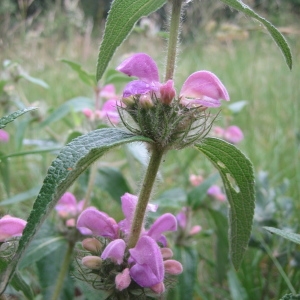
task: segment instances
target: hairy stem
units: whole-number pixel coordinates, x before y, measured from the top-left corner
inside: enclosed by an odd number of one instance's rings
[[[97,173],[98,168],[97,163],[94,163],[91,167],[90,171],[88,184],[86,193],[85,195],[83,208],[82,210],[86,209],[89,205],[90,204],[90,200],[93,188],[94,188],[95,181]]]
[[[69,269],[70,263],[71,262],[74,245],[74,243],[73,242],[69,242],[67,251],[66,252],[60,271],[57,278],[54,291],[51,299],[54,300],[58,300],[63,286],[64,280],[66,276]]]
[[[182,0],[173,0],[172,3],[172,8],[170,25],[169,36],[167,52],[167,57],[166,70],[165,81],[170,80],[168,79],[173,79],[175,67],[176,57],[177,46],[179,34],[181,10],[182,4]]]
[[[131,248],[135,247],[140,235],[142,228],[147,205],[149,201],[151,193],[159,167],[164,151],[163,149],[159,148],[153,147],[151,156],[141,189],[133,220],[131,227],[131,230],[129,238],[128,247]]]

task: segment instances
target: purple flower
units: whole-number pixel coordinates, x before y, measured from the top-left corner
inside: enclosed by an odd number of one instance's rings
[[[137,53],[127,59],[117,67],[117,70],[129,76],[134,76],[138,78],[138,80],[134,80],[127,84],[123,92],[123,98],[127,98],[136,95],[141,95],[149,93],[155,93],[158,98],[161,98],[161,101],[166,104],[170,104],[175,95],[174,84],[173,80],[168,80],[165,84],[161,84],[159,81],[158,69],[156,63],[151,57],[144,53]],[[179,96],[181,104],[188,107],[202,106],[207,107],[219,107],[221,104],[220,99],[229,100],[229,96],[226,89],[216,75],[208,71],[198,71],[189,76],[183,85]]]
[[[0,129],[0,142],[8,142],[9,140],[9,133],[2,129]]]
[[[123,239],[116,239],[108,244],[104,250],[101,256],[101,258],[105,260],[109,258],[110,259],[114,262],[118,264],[121,264],[123,261],[126,245]]]
[[[160,249],[155,241],[151,237],[147,236],[142,236],[137,243],[135,247],[129,250],[131,259],[134,265],[130,269],[130,275],[134,281],[143,287],[150,287],[159,283],[163,281],[164,277],[164,268],[162,255]]]
[[[121,105],[120,101],[119,101],[115,99],[111,99],[109,100],[108,100],[104,103],[100,112],[100,116],[102,119],[106,119],[112,123],[112,124],[116,124],[119,123],[120,119],[117,107]]]
[[[75,197],[72,193],[66,191],[60,199],[55,207],[55,209],[58,213],[59,216],[64,219],[75,217],[82,211],[84,200],[81,200],[81,201],[77,203],[77,201]]]
[[[242,130],[237,126],[233,126],[235,125],[231,126],[230,126],[225,130],[224,135],[224,139],[229,142],[233,144],[236,144],[242,141],[244,137],[243,134]]]
[[[118,225],[114,219],[110,217],[105,213],[98,210],[92,207],[89,207],[80,214],[77,221],[77,228],[80,230],[86,230],[86,229],[90,230],[93,234],[97,236],[101,236],[113,240],[118,237]]]
[[[4,215],[0,220],[0,242],[4,242],[7,239],[13,237],[21,236],[25,227],[27,223],[27,222],[19,218],[13,217],[9,215]]]

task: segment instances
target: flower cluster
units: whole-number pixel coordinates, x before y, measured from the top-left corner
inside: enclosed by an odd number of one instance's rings
[[[226,199],[226,195],[222,192],[221,188],[217,185],[213,185],[207,190],[207,194],[211,197],[221,202],[224,202]]]
[[[103,105],[101,109],[98,108],[99,104],[97,100],[95,110],[89,109],[91,108],[86,108],[82,111],[85,116],[91,121],[94,121],[98,119],[103,120],[109,121],[113,124],[117,124],[120,120],[117,107],[121,105],[120,101],[118,100],[119,96],[117,94],[116,96],[115,88],[113,84],[109,84],[102,87],[98,93],[97,91],[96,99],[101,98],[106,100]]]
[[[143,53],[137,53],[127,59],[117,67],[117,70],[129,76],[134,76],[139,78],[128,83],[124,88],[122,101],[127,107],[120,110],[122,120],[125,126],[131,131],[149,137],[162,147],[182,148],[200,139],[207,134],[211,126],[211,122],[207,122],[210,115],[206,113],[206,109],[210,107],[220,107],[222,99],[229,101],[229,96],[226,89],[217,76],[208,71],[199,71],[190,75],[184,83],[180,91],[179,96],[176,96],[173,80],[169,79],[164,83],[160,83],[157,65],[151,57]],[[137,128],[126,122],[125,117],[122,113],[123,109],[127,112],[138,126]]]
[[[129,295],[134,290],[143,289],[147,288],[157,294],[163,293],[165,289],[164,281],[168,276],[180,274],[182,271],[182,266],[178,261],[170,259],[172,255],[171,249],[167,247],[167,243],[166,238],[163,233],[167,231],[175,231],[177,228],[177,222],[175,217],[169,213],[164,214],[157,219],[148,230],[144,228],[135,247],[128,249],[127,244],[138,197],[127,193],[121,197],[122,205],[122,210],[126,218],[118,223],[107,214],[92,207],[88,208],[81,213],[77,221],[77,228],[80,230],[90,230],[94,236],[103,238],[105,242],[101,244],[98,239],[92,238],[85,239],[82,243],[83,247],[94,255],[83,256],[82,264],[88,268],[93,270],[97,275],[101,277],[101,288],[118,293],[122,291]],[[147,211],[156,211],[157,206],[148,204]]]

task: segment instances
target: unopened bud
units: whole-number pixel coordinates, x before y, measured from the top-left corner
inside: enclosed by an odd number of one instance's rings
[[[202,228],[201,226],[197,225],[196,225],[192,227],[189,233],[190,235],[194,235],[200,232]]]
[[[153,107],[154,105],[152,101],[151,97],[149,93],[145,94],[144,94],[140,96],[139,100],[139,104],[140,104],[142,108],[149,109]]]
[[[164,293],[165,289],[164,283],[162,282],[159,283],[154,285],[149,288],[157,294],[160,294]]]
[[[165,84],[161,85],[160,90],[160,100],[163,104],[170,105],[176,94],[176,92],[174,88],[174,81],[172,80],[168,80]]]
[[[122,273],[117,274],[115,278],[115,280],[116,288],[120,291],[124,290],[126,288],[130,285],[131,281],[131,278],[129,272],[129,268],[127,268],[123,270]]]
[[[123,96],[122,101],[126,106],[130,106],[134,104],[135,103],[134,98],[133,96],[128,96],[130,97],[124,97]]]
[[[84,108],[82,111],[82,112],[88,119],[93,120],[94,118],[94,112],[89,108]]]
[[[166,247],[164,248],[162,248],[160,249],[163,259],[168,259],[172,257],[173,255],[173,253],[171,249]]]
[[[164,262],[164,266],[165,272],[173,275],[177,275],[182,273],[183,269],[182,264],[179,262],[175,260],[167,260],[165,261]]]
[[[86,256],[82,258],[82,264],[88,268],[91,269],[100,269],[100,268],[102,264],[102,259],[100,257],[96,256]]]
[[[94,238],[87,238],[82,241],[82,247],[88,251],[95,254],[99,254],[101,250],[102,246],[101,242],[98,240]]]

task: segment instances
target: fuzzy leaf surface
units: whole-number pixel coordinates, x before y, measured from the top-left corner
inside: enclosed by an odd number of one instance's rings
[[[289,232],[275,228],[271,227],[264,227],[264,229],[268,230],[270,232],[280,236],[291,241],[295,243],[300,244],[300,234],[292,233],[294,232]]]
[[[280,49],[284,57],[289,68],[292,69],[292,64],[293,64],[291,51],[289,46],[285,38],[284,37],[273,24],[253,11],[250,7],[245,4],[240,0],[221,0],[223,3],[237,10],[254,19],[255,19],[265,26],[265,27],[268,31],[275,42]]]
[[[133,28],[135,24],[141,17],[146,16],[160,8],[167,0],[134,0],[136,1],[128,0],[114,0],[111,5],[111,7],[107,19],[104,32],[103,38],[100,46],[97,65],[96,80],[99,81],[102,77],[116,49],[119,47],[129,34]]]
[[[63,148],[57,157],[52,163],[45,178],[39,194],[34,204],[30,215],[27,221],[27,225],[23,231],[23,235],[20,240],[18,248],[15,254],[5,267],[0,269],[0,294],[3,292],[8,282],[13,274],[18,262],[39,228],[63,194],[79,176],[84,171],[95,161],[111,149],[123,144],[137,141],[144,142],[151,142],[150,139],[140,136],[136,136],[116,128],[107,128],[93,131],[77,138]],[[4,266],[1,263],[0,267]]]
[[[3,117],[0,120],[0,129],[3,128],[9,123],[13,121],[20,116],[24,114],[33,110],[38,109],[35,107],[30,107],[28,108],[22,109]]]
[[[222,179],[230,206],[229,213],[229,220],[230,226],[229,230],[230,250],[231,259],[235,269],[239,268],[245,252],[247,248],[251,232],[254,213],[255,203],[254,178],[253,168],[251,163],[240,150],[231,144],[219,139],[213,138],[205,138],[202,143],[194,146],[201,152],[206,155],[218,170]]]

